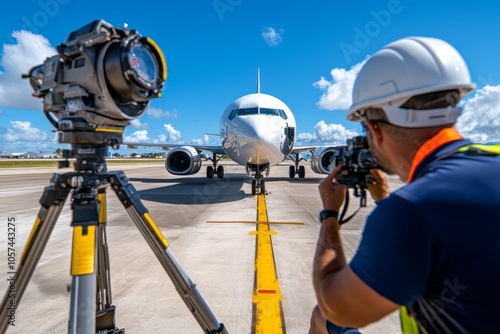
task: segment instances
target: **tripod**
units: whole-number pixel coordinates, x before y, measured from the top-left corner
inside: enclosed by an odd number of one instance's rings
[[[71,270],[72,279],[68,333],[123,334],[126,330],[117,328],[115,322],[115,307],[112,302],[109,259],[106,236],[106,189],[109,185],[117,196],[166,271],[179,294],[205,333],[228,333],[223,324],[218,322],[188,276],[168,248],[169,244],[141,202],[136,189],[130,184],[123,171],[107,172],[105,157],[108,150],[107,145],[72,145],[72,152],[76,159],[74,172],[53,175],[50,185],[46,187],[40,201],[41,207],[22,255],[15,277],[15,294],[7,292],[0,306],[0,333],[5,333],[9,324],[9,306],[17,307],[46,245],[68,195],[72,190],[72,201],[71,206],[73,213],[72,221],[73,231]]]

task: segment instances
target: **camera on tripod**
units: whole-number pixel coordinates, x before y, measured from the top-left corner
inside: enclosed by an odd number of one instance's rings
[[[347,140],[347,146],[332,156],[330,162],[330,170],[334,169],[338,166],[342,164],[343,166],[341,173],[337,176],[337,181],[342,184],[344,184],[349,188],[359,189],[362,190],[367,188],[367,184],[371,183],[370,170],[379,167],[372,153],[369,148],[367,138],[366,136],[357,136]]]
[[[119,148],[125,127],[145,112],[151,99],[158,97],[166,79],[166,62],[159,47],[149,38],[140,36],[136,30],[118,29],[101,20],[96,20],[70,33],[66,41],[56,47],[58,54],[47,59],[43,64],[33,67],[24,78],[28,78],[34,91],[34,96],[43,99],[43,111],[58,133],[58,142],[71,144],[71,151],[62,152],[65,158],[76,157],[75,172],[53,174],[50,185],[46,187],[40,201],[41,206],[15,275],[16,281],[16,294],[12,294],[9,287],[0,305],[0,333],[4,333],[9,325],[9,306],[18,305],[34,272],[67,198],[71,192],[71,202],[73,235],[71,257],[71,273],[72,277],[68,333],[106,333],[123,334],[126,330],[116,327],[115,308],[112,301],[108,246],[106,232],[106,189],[111,188],[147,242],[173,283],[180,296],[205,333],[216,333],[227,334],[224,325],[218,322],[192,282],[170,251],[168,242],[141,201],[138,193],[122,171],[107,172],[105,157],[109,147]],[[59,167],[69,167],[67,159]]]
[[[102,20],[96,20],[70,33],[65,42],[57,46],[58,54],[47,59],[43,64],[34,67],[22,78],[28,78],[34,91],[33,96],[43,99],[43,110],[48,119],[57,130],[59,143],[102,145],[118,148],[121,143],[124,129],[132,120],[141,116],[146,110],[152,98],[160,97],[167,73],[166,64],[163,54],[155,42],[149,38],[141,36],[136,30],[119,29]]]

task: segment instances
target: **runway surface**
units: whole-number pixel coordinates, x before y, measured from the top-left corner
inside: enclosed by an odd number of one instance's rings
[[[251,180],[244,172],[244,168],[232,163],[223,162],[225,169],[225,179],[206,179],[203,167],[199,174],[182,177],[170,175],[161,164],[109,164],[108,170],[123,170],[138,191],[143,203],[170,244],[170,249],[193,282],[219,322],[224,324],[229,333],[252,333],[256,317],[252,317],[256,250],[256,224],[226,223],[207,223],[207,221],[257,221],[257,197],[251,195]],[[126,329],[126,333],[204,333],[178,294],[169,278],[131,219],[112,191],[108,189],[108,240],[110,256],[113,303],[116,307],[117,326]],[[308,333],[310,314],[316,303],[311,281],[312,262],[319,226],[317,216],[321,206],[317,188],[324,176],[313,173],[306,165],[306,179],[288,179],[288,163],[273,167],[265,183],[268,193],[265,197],[269,222],[303,222],[303,225],[276,224],[269,227],[277,234],[271,236],[275,267],[282,299],[283,333]],[[70,266],[72,229],[70,225],[72,217],[68,199],[15,315],[15,326],[9,326],[7,333],[66,333],[69,314],[70,295],[66,289],[71,282]],[[15,249],[18,262],[39,208],[39,200],[53,173],[72,171],[53,168],[14,168],[0,170],[0,269],[0,292],[3,297],[8,285],[8,241],[7,221],[9,217],[16,217]],[[367,207],[361,209],[352,221],[341,228],[346,253],[351,257],[357,246],[366,215],[374,206],[370,197]],[[362,333],[400,333],[398,315],[394,314],[364,329]],[[359,206],[358,199],[351,196],[350,213]],[[402,184],[391,178],[391,190]]]

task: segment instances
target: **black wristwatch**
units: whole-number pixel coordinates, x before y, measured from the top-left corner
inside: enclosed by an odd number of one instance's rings
[[[321,222],[326,219],[329,218],[338,218],[338,212],[334,210],[322,210],[319,214],[319,221]]]

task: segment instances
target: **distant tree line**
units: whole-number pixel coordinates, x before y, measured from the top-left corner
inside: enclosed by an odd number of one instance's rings
[[[165,158],[166,156],[166,154],[161,152],[157,153],[145,153],[139,154],[135,152],[134,152],[130,154],[131,159],[132,158],[145,158],[150,159],[161,158]],[[114,157],[117,158],[125,157],[125,156],[119,153],[115,153],[111,155]]]

